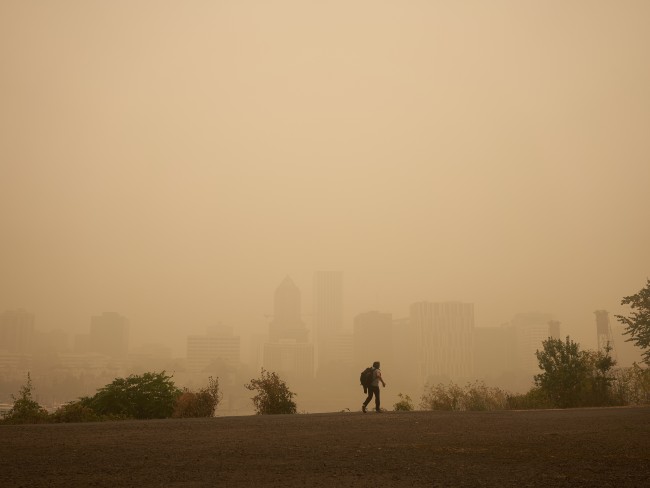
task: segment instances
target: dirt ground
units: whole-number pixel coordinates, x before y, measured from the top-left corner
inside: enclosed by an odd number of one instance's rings
[[[650,407],[534,411],[337,413],[95,423],[0,426],[0,487],[132,487],[171,487],[250,486],[315,487],[347,486],[372,487],[413,486],[522,487],[576,486],[595,487],[650,487]]]

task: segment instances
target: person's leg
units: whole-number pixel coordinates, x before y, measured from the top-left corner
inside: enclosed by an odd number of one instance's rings
[[[371,385],[368,389],[367,396],[366,400],[363,403],[363,407],[362,409],[365,413],[365,409],[372,399],[373,397],[373,388]]]
[[[380,411],[380,390],[379,386],[375,387],[374,386],[375,392],[375,401],[376,411]]]

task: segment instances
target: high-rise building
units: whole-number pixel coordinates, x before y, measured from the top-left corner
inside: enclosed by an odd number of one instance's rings
[[[274,292],[274,311],[273,318],[269,326],[269,341],[264,344],[262,364],[264,368],[291,379],[304,380],[312,380],[314,375],[314,345],[307,342],[308,332],[301,317],[301,292],[290,278],[286,277]]]
[[[609,320],[609,315],[608,311],[604,310],[597,310],[593,313],[596,315],[596,320],[597,342],[599,350],[604,350],[609,344],[609,347],[614,347],[614,343],[612,335],[612,332]]]
[[[312,380],[314,376],[314,351],[313,344],[309,343],[299,343],[294,340],[282,340],[278,342],[268,343],[264,344],[264,357],[263,366],[266,370],[278,373],[281,377],[285,377],[290,380]]]
[[[553,330],[549,323],[555,321],[552,315],[547,313],[520,313],[515,315],[510,323],[510,327],[512,331],[514,340],[514,364],[518,373],[524,375],[534,375],[540,373],[539,364],[536,355],[536,350],[542,350],[543,346],[543,341],[548,339]]]
[[[269,326],[269,337],[271,342],[277,342],[281,340],[288,339],[301,343],[307,342],[308,331],[301,317],[301,292],[291,279],[287,276],[277,288],[274,295],[274,313],[273,318]]]
[[[101,315],[92,317],[91,319],[89,343],[90,351],[115,357],[119,357],[126,356],[128,351],[129,331],[129,323],[126,317],[114,312],[105,312]]]
[[[554,339],[561,339],[561,327],[560,329],[561,323],[556,320],[552,320],[548,322],[548,336]]]
[[[318,271],[314,274],[313,291],[313,321],[315,334],[316,354],[319,369],[335,361],[336,336],[341,335],[343,320],[343,306],[342,271]]]
[[[418,358],[420,379],[424,382],[433,380],[437,381],[452,380],[456,381],[470,379],[474,372],[474,309],[472,303],[449,302],[439,303],[419,302],[411,305],[410,310],[410,320],[419,335]]]
[[[220,325],[209,329],[207,335],[197,336],[188,336],[187,341],[187,365],[189,371],[194,373],[201,372],[212,363],[217,361],[221,361],[229,366],[238,366],[240,361],[240,337],[234,335],[232,328]]]
[[[34,315],[24,310],[11,310],[3,312],[0,316],[0,349],[12,353],[26,353],[31,351],[33,345],[34,333]]]

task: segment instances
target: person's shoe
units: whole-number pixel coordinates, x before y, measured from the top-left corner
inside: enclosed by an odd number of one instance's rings
[[[362,405],[362,412],[365,413],[366,413],[367,409],[366,411],[366,405]]]
[[[376,413],[383,413],[381,409],[376,409]]]

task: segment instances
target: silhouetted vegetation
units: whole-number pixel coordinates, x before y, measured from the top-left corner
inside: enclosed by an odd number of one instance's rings
[[[30,374],[28,372],[27,377],[27,381],[25,385],[21,387],[20,391],[17,397],[12,395],[14,401],[12,409],[4,416],[4,422],[12,424],[26,424],[43,423],[48,421],[48,412],[40,406],[32,397],[32,392],[33,388]]]
[[[624,297],[621,302],[622,305],[629,305],[632,310],[630,316],[616,315],[617,320],[625,326],[625,334],[630,335],[629,341],[633,342],[636,346],[643,350],[643,354],[644,362],[650,366],[650,279],[648,279],[646,286],[635,295]]]
[[[609,354],[611,350],[609,346],[603,351],[581,351],[578,344],[573,342],[568,335],[565,340],[550,338],[542,342],[543,350],[536,353],[542,373],[535,376],[535,384],[553,407],[564,408],[584,406],[598,406],[613,405],[617,403],[612,391],[611,385],[614,380],[612,369],[616,363]]]
[[[117,378],[111,383],[99,389],[93,397],[86,397],[79,400],[81,406],[90,408],[100,416],[111,416],[119,418],[150,419],[171,417],[176,400],[183,392],[173,384],[172,377],[163,373],[145,373],[141,375],[131,375],[126,378]]]
[[[412,400],[409,395],[403,395],[402,393],[398,393],[399,401],[395,403],[393,407],[394,411],[413,411],[414,407],[412,403]]]
[[[477,381],[473,383],[467,383],[463,388],[453,382],[446,385],[441,383],[436,385],[427,385],[421,399],[420,408],[427,410],[441,410],[454,411],[475,410],[480,411],[505,409],[507,406],[507,392],[499,388],[486,386],[483,382]]]
[[[181,395],[177,398],[172,415],[173,418],[208,417],[214,416],[215,411],[222,398],[218,378],[214,379],[209,377],[207,387],[201,389],[197,392],[193,392],[185,388]]]
[[[297,410],[296,403],[291,399],[296,395],[289,390],[285,382],[280,379],[277,373],[265,371],[263,367],[259,379],[251,379],[250,383],[243,386],[249,390],[259,392],[252,399],[257,414],[295,414]]]

